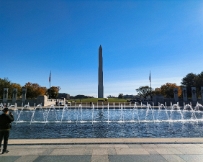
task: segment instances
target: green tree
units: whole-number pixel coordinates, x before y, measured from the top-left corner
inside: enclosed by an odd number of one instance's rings
[[[195,79],[195,85],[197,89],[197,96],[200,97],[201,95],[201,87],[203,87],[203,72],[200,73],[200,75],[199,73]]]
[[[122,99],[123,98],[123,94],[121,92],[118,96],[118,98]]]
[[[194,87],[192,86],[196,87],[197,83],[198,77],[197,75],[193,73],[190,73],[186,75],[182,80],[181,84],[184,86],[186,86],[187,90],[187,96],[190,97],[191,97],[192,92],[191,91],[191,87]]]
[[[151,95],[152,89],[151,87],[147,86],[142,86],[137,89],[136,90],[138,94],[137,95],[146,99],[146,97]]]
[[[60,88],[60,87],[53,86],[48,89],[49,98],[57,98]]]

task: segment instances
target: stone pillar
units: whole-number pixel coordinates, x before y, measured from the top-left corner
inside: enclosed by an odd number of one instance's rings
[[[173,91],[174,93],[174,101],[177,102],[178,102],[178,89],[176,88],[175,87]]]
[[[44,95],[40,96],[38,96],[37,99],[37,104],[42,104],[42,106],[47,106],[47,103],[48,97]]]
[[[12,102],[15,103],[17,99],[17,88],[15,88],[13,89],[12,98]]]
[[[3,102],[7,102],[8,98],[8,88],[4,88],[3,95]]]
[[[183,98],[183,102],[187,102],[187,88],[185,87],[182,88]]]
[[[203,87],[201,87],[201,99],[203,103]]]
[[[23,87],[22,90],[22,102],[25,102],[26,100],[26,95],[27,89]]]
[[[192,102],[197,102],[196,89],[196,87],[191,87],[192,91]]]

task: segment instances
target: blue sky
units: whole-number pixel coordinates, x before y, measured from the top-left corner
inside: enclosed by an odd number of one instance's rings
[[[64,92],[73,95],[81,94],[90,95],[97,97],[98,71],[98,50],[100,43],[103,49],[104,77],[104,90],[105,96],[112,95],[116,96],[120,93],[127,94],[136,94],[135,89],[141,86],[149,85],[149,75],[150,69],[152,74],[152,88],[159,87],[167,82],[180,84],[182,78],[187,74],[191,72],[196,73],[203,71],[202,67],[203,55],[203,1],[189,1],[185,0],[173,1],[148,0],[136,1],[129,0],[125,1],[91,0],[84,1],[52,0],[0,0],[0,53],[1,67],[0,78],[8,77],[13,82],[19,83],[23,85],[27,82],[38,83],[42,86],[49,86],[48,78],[51,69],[52,77],[52,85],[61,87],[60,92]]]

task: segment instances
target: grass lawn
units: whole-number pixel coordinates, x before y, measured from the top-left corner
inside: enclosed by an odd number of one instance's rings
[[[103,99],[103,102],[122,102],[127,102],[127,99],[112,98],[110,98],[106,101],[105,100],[105,98],[88,98],[86,99],[71,99],[67,101],[70,102],[78,102],[87,103],[91,102],[95,103],[99,101],[98,100],[102,102]]]

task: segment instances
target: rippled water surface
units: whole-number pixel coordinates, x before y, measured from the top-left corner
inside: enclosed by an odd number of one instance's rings
[[[10,137],[15,139],[34,138],[38,139],[41,138],[104,138],[135,137],[203,137],[203,111],[180,110],[160,109],[145,108],[143,109],[133,108],[123,108],[109,109],[105,108],[101,109],[94,108],[80,108],[72,109],[68,108],[62,109],[57,109],[50,109],[23,110],[13,111],[15,120],[12,124],[12,129],[10,133]]]

